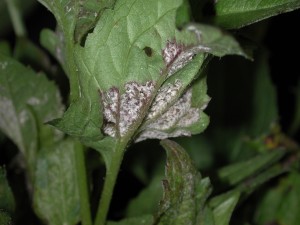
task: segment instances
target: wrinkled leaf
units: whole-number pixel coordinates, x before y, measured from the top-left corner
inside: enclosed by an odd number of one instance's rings
[[[218,175],[221,180],[229,185],[235,185],[250,176],[268,167],[278,161],[284,156],[286,152],[282,149],[275,149],[270,152],[261,154],[255,157],[243,162],[239,162],[234,164],[230,164],[230,165],[223,168],[218,171]]]
[[[13,213],[15,208],[15,203],[13,194],[6,178],[6,172],[4,168],[0,167],[0,211],[9,213]],[[0,224],[2,224],[1,222]]]
[[[148,186],[139,193],[139,195],[130,201],[127,207],[126,214],[127,217],[137,217],[142,215],[153,214],[157,211],[158,207],[159,200],[161,199],[162,193],[161,183],[162,177],[160,176],[156,176],[148,185]]]
[[[80,220],[80,207],[78,185],[76,172],[74,151],[81,147],[77,145],[71,140],[64,140],[53,146],[41,150],[38,156],[37,167],[35,175],[34,191],[34,207],[37,214],[45,221],[50,224],[57,225],[74,225]]]
[[[276,15],[294,10],[300,7],[300,0],[238,0],[218,0],[215,5],[216,9],[216,23],[221,26],[228,29],[239,28]]]
[[[33,71],[10,58],[0,55],[0,128],[4,134],[8,136],[18,147],[25,157],[31,172],[34,170],[35,161],[37,150],[43,145],[51,144],[54,140],[58,139],[62,136],[47,125],[46,127],[43,123],[58,117],[62,114],[63,107],[62,107],[59,93],[54,83],[47,80],[45,74],[37,74]]]
[[[101,12],[106,8],[112,7],[115,1],[116,0],[103,0],[99,1],[95,0],[85,0],[81,1],[71,0],[39,0],[39,2],[49,9],[54,15],[56,19],[59,26],[63,32],[67,42],[74,40],[79,43],[89,30],[92,29],[95,22],[99,19]]]
[[[202,211],[207,198],[211,192],[211,187],[208,179],[201,179],[200,173],[196,169],[188,155],[178,144],[169,140],[163,140],[161,143],[167,152],[166,178],[163,182],[164,194],[160,204],[159,210],[154,224],[166,225],[177,224],[199,224],[203,217]]]
[[[161,0],[149,1],[132,1],[118,1],[113,10],[109,9],[105,11],[92,33],[88,35],[83,47],[77,46],[75,51],[78,68],[78,80],[80,87],[80,97],[73,100],[69,108],[62,119],[52,123],[58,128],[72,135],[92,140],[101,140],[100,127],[104,133],[114,137],[130,137],[140,124],[143,118],[149,110],[156,111],[156,114],[162,114],[167,108],[156,110],[155,107],[149,109],[151,101],[164,96],[164,90],[170,86],[180,86],[173,97],[164,104],[169,107],[179,99],[187,87],[197,76],[207,55],[205,51],[220,56],[227,54],[244,54],[235,40],[213,27],[192,25],[187,27],[181,32],[176,29],[175,22],[176,9],[182,4],[181,0],[162,2]],[[152,122],[148,120],[142,129],[147,131],[138,137],[138,141],[147,138],[159,138],[173,136],[186,135],[202,131],[206,126],[208,120],[201,110],[204,105],[198,105],[188,113],[181,113],[187,117],[192,116],[196,117],[187,126],[194,124],[188,131],[171,126],[167,128],[167,132],[161,131],[153,132],[145,127]],[[176,55],[172,55],[173,48],[178,48]],[[74,124],[69,122],[75,120],[79,122]],[[114,105],[120,105],[115,110]],[[75,78],[70,77],[72,83]],[[104,123],[101,119],[104,114]],[[129,97],[134,92],[134,97]],[[206,80],[202,79],[202,85]],[[135,91],[139,89],[139,94]]]
[[[297,225],[300,220],[299,210],[300,206],[300,177],[299,173],[292,173],[283,179],[278,185],[278,186],[273,188],[264,195],[256,210],[255,217],[256,224],[260,225],[267,224],[273,222],[280,224],[293,225]]]
[[[118,222],[108,221],[107,225],[152,225],[153,219],[154,218],[150,215],[145,215],[140,217],[136,217],[125,219],[124,219]]]

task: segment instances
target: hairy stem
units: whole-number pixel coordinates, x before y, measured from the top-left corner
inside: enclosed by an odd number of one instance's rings
[[[82,221],[82,225],[92,225],[91,214],[89,199],[88,185],[87,184],[86,169],[84,153],[84,150],[81,145],[76,145],[75,150],[76,166],[78,181],[79,188],[80,204],[81,215]]]
[[[114,188],[117,178],[122,161],[126,146],[126,143],[122,142],[119,142],[116,147],[112,155],[110,165],[107,166],[106,171],[106,176],[103,188],[99,205],[97,212],[95,221],[94,225],[104,225],[106,220],[107,214],[109,209],[112,196]]]
[[[8,9],[11,20],[13,25],[14,31],[17,37],[25,37],[26,35],[26,30],[23,22],[21,18],[20,12],[16,4],[16,1],[14,0],[6,0],[6,2]]]

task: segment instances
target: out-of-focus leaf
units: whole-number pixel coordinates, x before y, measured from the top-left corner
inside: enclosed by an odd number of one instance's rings
[[[9,43],[5,41],[0,41],[0,54],[6,55],[7,56],[11,56],[11,49]]]
[[[143,215],[145,216],[131,218],[125,219],[122,220],[118,222],[108,221],[107,225],[152,225],[153,223],[153,216],[149,215]]]
[[[142,215],[153,214],[157,211],[158,207],[159,200],[161,199],[162,195],[162,191],[161,182],[162,178],[161,176],[157,176],[150,182],[148,186],[139,193],[139,195],[130,201],[127,207],[126,213],[126,217],[137,217]]]
[[[289,129],[289,133],[293,135],[294,134],[299,130],[300,126],[300,80],[299,80],[297,85],[295,89],[294,88],[295,100],[295,105],[294,116]]]
[[[233,164],[230,164],[230,165],[223,168],[218,171],[218,175],[221,180],[229,185],[235,185],[250,176],[268,167],[274,163],[278,161],[284,156],[286,152],[282,149],[275,149],[270,152],[264,153],[257,156],[246,161]]]
[[[215,224],[216,225],[229,225],[230,219],[234,209],[239,199],[240,193],[237,191],[232,191],[215,197],[210,201],[210,205],[213,209],[213,213]]]
[[[13,213],[15,208],[15,203],[12,191],[11,190],[6,178],[6,173],[4,168],[0,167],[0,211],[9,213]],[[0,220],[1,221],[1,218]]]
[[[41,70],[45,72],[50,72],[51,68],[51,64],[49,59],[45,52],[44,52],[37,46],[29,40],[26,38],[18,38],[14,49],[14,59],[18,60],[20,62],[25,65],[29,65],[36,70]]]
[[[257,152],[262,152],[268,149],[263,140],[267,136],[271,133],[272,128],[278,119],[277,98],[276,91],[270,79],[266,54],[260,52],[254,63],[235,57],[228,57],[221,61],[212,60],[209,69],[208,83],[210,84],[210,94],[213,99],[207,113],[214,118],[210,126],[212,136],[209,138],[214,145],[220,159],[226,161],[231,161],[246,160],[257,154]],[[239,79],[239,83],[235,82]]]
[[[190,225],[199,224],[202,220],[205,203],[211,191],[210,183],[208,179],[201,179],[200,173],[196,169],[188,155],[178,144],[169,140],[163,140],[161,143],[167,152],[166,179],[163,183],[164,191],[163,199],[161,201],[158,214],[157,213],[155,224],[163,225],[192,224]]]
[[[34,206],[35,210],[39,216],[41,218],[49,224],[58,225],[76,225],[80,218],[80,206],[77,177],[75,163],[75,151],[82,147],[71,140],[64,140],[50,147],[42,149],[39,153],[37,163],[37,167],[35,175],[34,192]]]
[[[11,20],[9,16],[7,7],[6,2],[6,0],[0,0],[0,28],[1,26],[0,33],[0,37],[6,35],[8,31],[9,32],[12,27]],[[16,3],[21,14],[24,16],[31,12],[34,8],[36,4],[36,1],[34,0],[25,0],[27,1],[19,0],[14,0]]]
[[[12,220],[10,215],[6,212],[1,209],[0,210],[0,224],[3,225],[12,225]]]
[[[258,206],[256,210],[255,216],[255,220],[256,224],[261,225],[267,224],[272,222],[274,223],[290,225],[297,225],[300,220],[299,207],[300,209],[300,177],[299,173],[293,172],[286,177],[279,183],[277,187],[273,188],[267,192],[266,192]]]
[[[215,5],[216,9],[216,23],[221,26],[228,29],[239,28],[276,15],[294,10],[300,7],[300,1],[298,0],[250,0],[218,0]]]
[[[37,150],[43,145],[44,146],[52,144],[53,140],[61,139],[61,134],[54,130],[49,126],[45,126],[43,123],[58,117],[62,114],[63,107],[62,107],[59,93],[53,82],[48,81],[44,74],[37,74],[33,71],[10,58],[0,55],[0,128],[4,134],[8,136],[18,147],[25,157],[30,172],[34,171]]]
[[[176,15],[176,25],[178,28],[182,28],[184,25],[188,24],[191,20],[191,11],[190,4],[188,0],[183,0],[183,1],[182,5],[178,8]]]

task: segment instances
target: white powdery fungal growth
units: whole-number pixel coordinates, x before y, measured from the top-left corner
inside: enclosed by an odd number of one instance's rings
[[[162,113],[176,97],[179,91],[182,86],[182,82],[180,80],[176,79],[174,84],[169,83],[160,89],[157,94],[153,102],[146,119],[151,119]]]
[[[168,111],[163,114],[154,122],[147,125],[144,131],[140,134],[136,140],[138,142],[147,139],[163,139],[171,137],[186,136],[191,135],[191,132],[185,129],[186,128],[194,124],[199,120],[200,116],[200,108],[195,108],[191,107],[192,93],[191,89],[188,89],[182,97],[175,102],[168,110]]]
[[[167,77],[171,76],[172,75],[181,69],[186,65],[192,60],[194,56],[200,52],[209,52],[211,48],[201,45],[197,45],[190,47],[185,46],[182,44],[178,44],[175,40],[173,41],[168,41],[165,48],[162,53],[163,57],[164,60],[168,70],[168,74]]]
[[[115,137],[118,131],[121,137],[126,134],[130,127],[137,120],[140,115],[142,107],[147,104],[150,99],[151,95],[154,90],[154,83],[151,81],[149,81],[144,84],[139,84],[136,82],[129,82],[125,84],[125,92],[120,96],[119,90],[115,87],[110,88],[108,91],[102,93],[102,98],[104,111],[103,113],[105,122],[104,129],[104,133],[109,135]]]

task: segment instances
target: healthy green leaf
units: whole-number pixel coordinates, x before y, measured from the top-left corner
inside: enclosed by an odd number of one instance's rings
[[[177,144],[169,140],[163,140],[161,143],[167,152],[166,180],[163,181],[164,194],[160,204],[160,207],[154,224],[164,225],[191,224],[189,225],[199,224],[203,217],[204,205],[211,191],[210,183],[208,179],[201,179],[200,173],[197,171],[187,153]]]
[[[37,214],[48,223],[54,225],[76,225],[80,218],[80,206],[77,177],[76,172],[74,152],[77,144],[71,140],[64,140],[50,147],[42,149],[39,153],[37,163],[37,167],[35,175],[34,192],[34,207]]]
[[[281,181],[278,186],[265,193],[259,205],[256,210],[255,216],[255,220],[256,224],[260,225],[267,224],[271,222],[275,222],[279,224],[296,225],[299,223],[300,217],[299,213],[300,201],[300,174],[295,172],[290,174]]]
[[[7,180],[6,177],[6,172],[4,168],[0,167],[0,211],[9,213],[13,213],[15,208],[15,204],[14,197]],[[0,220],[1,221],[1,218]]]
[[[210,204],[213,209],[213,213],[215,224],[216,225],[229,225],[230,219],[233,211],[239,199],[240,193],[236,191],[231,191],[233,192],[226,193],[221,195],[214,198],[210,201]]]
[[[270,152],[261,154],[244,162],[239,162],[234,164],[230,164],[230,165],[223,168],[218,171],[218,175],[221,180],[229,185],[235,185],[250,176],[268,167],[276,162],[277,162],[284,156],[286,152],[282,149],[275,149]]]
[[[143,215],[145,216],[131,218],[125,219],[122,220],[118,222],[108,221],[107,225],[152,225],[153,220],[153,216],[149,215]]]
[[[62,114],[63,107],[62,107],[59,93],[55,85],[47,80],[45,74],[37,74],[33,71],[10,58],[0,55],[0,128],[18,147],[24,156],[31,172],[35,171],[34,170],[37,151],[41,146],[52,144],[53,140],[60,139],[62,135],[50,127],[43,124],[43,123],[58,117]]]
[[[216,9],[216,23],[221,26],[228,29],[239,28],[273,16],[277,15],[281,13],[288,12],[300,8],[300,0],[218,0],[215,5]]]

